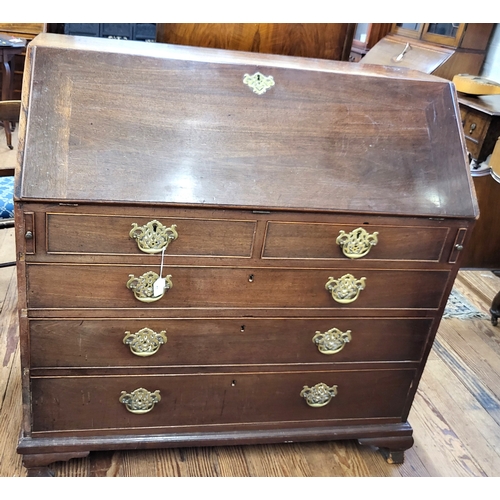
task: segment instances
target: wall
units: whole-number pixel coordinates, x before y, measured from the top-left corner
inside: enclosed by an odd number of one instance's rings
[[[485,77],[500,83],[500,24],[497,23],[494,28],[487,50],[487,54],[481,71],[481,76]]]

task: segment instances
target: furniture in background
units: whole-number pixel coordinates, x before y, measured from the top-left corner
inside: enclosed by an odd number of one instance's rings
[[[48,24],[48,32],[77,36],[83,36],[130,40],[151,42],[155,42],[156,36],[156,23],[62,23],[58,24]]]
[[[0,167],[0,229],[3,230],[14,226],[14,173],[15,167],[5,166]],[[20,111],[20,101],[0,101],[0,121],[9,129],[11,122],[18,122]],[[1,262],[0,267],[14,266],[16,262]]]
[[[390,463],[400,463],[413,440],[408,414],[477,212],[460,127],[452,112],[458,107],[452,83],[420,72],[394,72],[332,61],[156,43],[152,44],[43,34],[30,45],[27,125],[19,131],[23,174],[15,202],[24,419],[18,450],[30,475],[44,475],[51,462],[85,456],[93,450],[196,446],[350,439],[382,449]],[[40,92],[46,78],[53,83]]]
[[[19,109],[20,101],[12,101],[13,89],[13,78],[15,70],[15,59],[16,55],[23,53],[26,45],[26,40],[15,37],[8,36],[4,37],[0,35],[0,56],[1,88],[0,103],[7,102],[7,104],[1,104],[0,115],[0,123],[4,128],[7,144],[10,149],[13,149],[12,142],[12,133],[15,121],[17,123],[19,116]]]
[[[352,43],[350,61],[355,62],[359,62],[364,55],[380,40],[386,36],[390,32],[392,25],[391,23],[357,23]]]
[[[480,72],[486,53],[486,49],[495,23],[394,23],[389,34],[381,40],[361,59],[360,64],[376,64],[410,68],[451,80],[456,74],[465,73],[476,75]]]
[[[490,169],[473,168],[480,166],[492,152],[500,135],[500,95],[480,96],[470,96],[463,94],[459,94],[458,99],[467,149],[472,158],[472,166],[471,171],[480,209],[480,217],[473,231],[471,243],[465,251],[462,263],[463,267],[472,268],[500,269],[500,230],[498,217],[500,213],[500,184],[495,181],[490,174]]]
[[[28,43],[38,34],[46,31],[47,25],[44,23],[0,23],[0,36],[6,36],[17,37],[23,39]],[[19,53],[17,53],[11,61],[14,68],[11,74],[12,76],[11,95],[7,98],[17,100],[21,99],[23,72],[24,72],[25,50],[23,50]],[[3,76],[2,78],[2,86],[3,84]]]
[[[348,61],[351,49],[356,23],[350,23],[203,23],[177,23],[173,24],[157,23],[157,42],[165,43],[273,54]]]
[[[500,136],[497,140],[490,158],[489,163],[491,170],[491,177],[500,187]],[[493,326],[498,326],[498,320],[500,317],[500,289],[493,300],[490,308],[491,320]],[[500,243],[497,247],[497,253],[500,253]],[[497,210],[496,214],[498,215],[499,211]],[[498,271],[495,273],[498,275]],[[498,220],[497,223],[498,226]]]

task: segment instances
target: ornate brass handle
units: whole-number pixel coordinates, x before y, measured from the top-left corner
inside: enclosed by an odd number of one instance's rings
[[[307,404],[312,407],[316,408],[326,406],[337,394],[337,385],[330,387],[324,383],[319,383],[312,387],[304,386],[300,394],[301,397],[305,398]]]
[[[329,355],[339,353],[345,346],[345,345],[351,341],[351,331],[349,330],[343,332],[336,328],[333,328],[325,332],[317,331],[312,340],[317,346],[320,353]]]
[[[156,220],[153,220],[144,225],[139,227],[137,223],[132,224],[133,228],[128,235],[136,241],[139,249],[144,252],[150,254],[154,254],[162,252],[162,250],[167,248],[170,242],[175,240],[178,238],[178,234],[176,230],[177,225],[173,225],[169,228],[168,228]]]
[[[365,256],[369,253],[370,249],[378,243],[378,231],[370,234],[363,228],[360,227],[346,234],[342,229],[339,233],[339,236],[337,237],[336,242],[342,249],[344,255],[352,259],[360,258]]]
[[[156,301],[163,297],[164,293],[173,287],[172,276],[168,275],[163,278],[164,284],[161,285],[159,293],[155,288],[155,284],[160,278],[158,274],[152,271],[149,271],[137,278],[133,274],[129,275],[129,279],[126,284],[127,288],[132,290],[136,299],[140,301],[148,303]]]
[[[244,76],[243,82],[251,88],[256,95],[261,95],[265,93],[268,89],[275,85],[275,81],[272,75],[266,76],[259,72],[252,75],[246,74]]]
[[[126,330],[123,342],[125,345],[129,345],[131,352],[135,355],[142,357],[150,356],[156,353],[162,345],[167,342],[166,332],[162,331],[158,333],[148,328],[143,328],[135,333],[132,333]]]
[[[129,412],[136,414],[144,414],[152,410],[155,404],[161,400],[160,392],[158,389],[152,393],[143,388],[139,388],[129,393],[122,391],[118,401],[124,404]]]
[[[345,304],[353,302],[358,298],[360,291],[365,288],[366,277],[358,279],[351,274],[347,274],[338,279],[330,277],[324,287],[331,293],[333,299],[338,303]]]

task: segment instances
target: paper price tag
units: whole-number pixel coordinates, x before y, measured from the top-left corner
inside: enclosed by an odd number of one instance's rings
[[[153,296],[156,297],[161,296],[164,292],[166,284],[166,279],[160,277],[154,282],[153,287]]]

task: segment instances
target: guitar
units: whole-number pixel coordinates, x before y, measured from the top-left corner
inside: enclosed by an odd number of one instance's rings
[[[459,74],[454,76],[452,81],[455,85],[457,91],[467,94],[476,95],[489,95],[500,94],[500,83],[477,76],[465,74]]]

